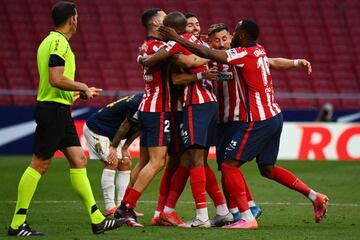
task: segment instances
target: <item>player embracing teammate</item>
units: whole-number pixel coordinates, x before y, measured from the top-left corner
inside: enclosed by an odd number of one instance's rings
[[[278,182],[301,193],[310,199],[314,207],[315,221],[319,222],[325,215],[327,208],[328,197],[323,194],[315,192],[289,171],[275,165],[276,163],[283,121],[281,111],[274,99],[274,95],[268,59],[264,48],[256,42],[259,34],[258,24],[251,20],[242,20],[237,24],[235,34],[232,41],[232,48],[228,50],[213,50],[191,42],[179,36],[170,28],[163,26],[159,29],[163,36],[176,41],[200,57],[208,58],[220,63],[225,63],[236,66],[236,71],[240,78],[241,99],[240,106],[240,118],[243,123],[235,132],[230,143],[226,149],[225,160],[221,165],[226,190],[236,201],[241,214],[241,220],[224,227],[226,228],[258,228],[258,223],[251,212],[247,201],[245,185],[240,168],[242,164],[255,158],[261,175]],[[289,69],[306,63],[299,60],[285,60],[278,69]]]

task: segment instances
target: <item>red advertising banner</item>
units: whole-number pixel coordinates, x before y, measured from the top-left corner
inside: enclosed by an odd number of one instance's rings
[[[283,129],[279,154],[279,160],[360,160],[360,124],[338,123],[285,123]],[[82,132],[84,120],[76,120],[75,123],[81,143],[88,157],[87,144]],[[130,151],[133,157],[139,157],[139,139],[136,139],[130,147]],[[214,159],[215,157],[215,148],[211,148],[209,152],[209,158]],[[57,152],[55,156],[62,156],[61,152]]]

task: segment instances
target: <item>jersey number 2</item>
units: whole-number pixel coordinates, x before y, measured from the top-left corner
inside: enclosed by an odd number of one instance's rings
[[[164,123],[164,132],[166,133],[170,132],[170,121],[169,120],[165,120]]]

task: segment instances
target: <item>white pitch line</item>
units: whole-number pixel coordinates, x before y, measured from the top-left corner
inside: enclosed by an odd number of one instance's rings
[[[311,205],[311,203],[299,202],[256,202],[260,205],[291,205],[302,206]],[[56,201],[48,200],[42,201],[34,200],[36,201],[32,201],[32,203],[39,204],[76,204],[81,202],[79,201]],[[360,203],[329,203],[328,205],[330,206],[345,207],[360,207]],[[149,201],[145,200],[143,201],[139,201],[139,203],[151,204],[155,204],[158,202],[156,201]],[[10,201],[0,201],[0,204],[14,204],[17,202],[12,200]],[[194,204],[194,202],[190,201],[179,201],[178,204]],[[99,203],[103,203],[103,201],[96,201]],[[207,202],[208,204],[212,204],[211,202]]]

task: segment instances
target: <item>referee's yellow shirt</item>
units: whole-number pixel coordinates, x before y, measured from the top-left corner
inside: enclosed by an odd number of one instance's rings
[[[55,31],[51,31],[49,35],[42,41],[38,49],[37,54],[37,62],[38,70],[40,78],[39,86],[37,96],[37,101],[45,101],[56,102],[61,103],[67,105],[73,105],[73,91],[65,91],[54,87],[50,85],[49,78],[49,60],[51,54],[55,54],[62,58],[65,62],[64,71],[63,75],[70,79],[70,80],[74,81],[76,65],[75,64],[75,56],[71,49],[68,41],[63,34]]]

